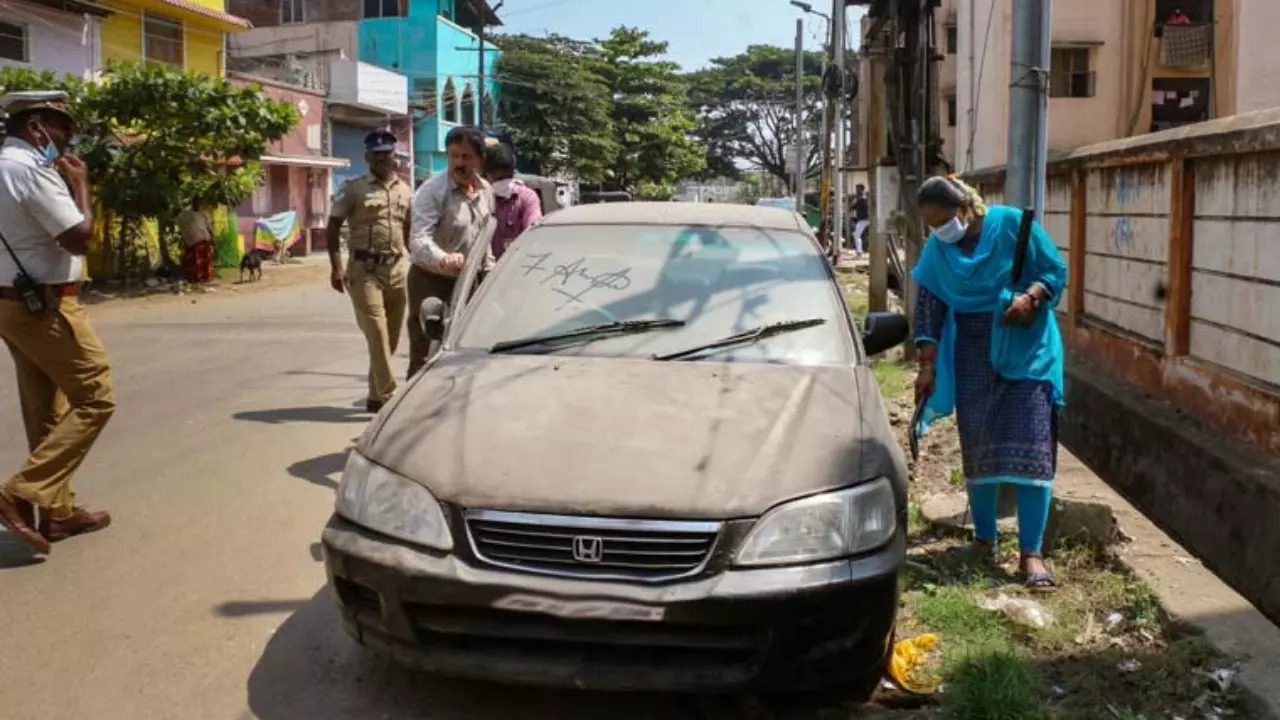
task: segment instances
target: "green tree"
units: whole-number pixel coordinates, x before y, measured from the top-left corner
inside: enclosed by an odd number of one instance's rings
[[[160,222],[163,264],[170,265],[176,258],[173,222],[179,212],[194,203],[209,206],[240,204],[262,180],[260,160],[269,145],[295,126],[299,118],[293,106],[269,99],[257,88],[236,87],[224,79],[196,73],[184,73],[154,64],[131,63],[110,65],[99,84],[83,84],[74,78],[6,69],[0,72],[0,90],[35,89],[66,89],[72,96],[82,141],[77,151],[89,167],[95,202],[118,235],[106,238],[118,255],[118,271],[127,274],[150,267],[135,268],[144,221],[150,217]]]
[[[613,189],[629,191],[647,199],[667,199],[673,194],[675,181],[699,174],[706,166],[705,150],[690,136],[697,127],[689,105],[686,87],[676,64],[655,59],[667,52],[668,43],[652,41],[646,31],[625,27],[614,28],[609,38],[599,41],[600,56],[595,64],[612,97],[613,132],[619,151],[613,174],[607,185]]]
[[[744,162],[786,182],[790,181],[785,153],[795,138],[795,50],[754,44],[737,56],[713,59],[710,67],[687,75],[692,105],[697,113],[697,136],[708,149],[708,173],[736,178],[738,162]],[[815,138],[821,122],[822,79],[825,57],[822,52],[806,52],[804,56],[804,121],[808,138]],[[819,161],[819,143],[807,141],[806,176],[815,174]]]
[[[494,40],[504,50],[496,66],[502,89],[499,101],[499,115],[511,137],[524,171],[540,175],[571,175],[590,183],[603,183],[614,165],[618,150],[613,134],[609,88],[593,69],[592,62],[598,53],[594,45],[559,36],[535,37],[524,35],[506,35]]]

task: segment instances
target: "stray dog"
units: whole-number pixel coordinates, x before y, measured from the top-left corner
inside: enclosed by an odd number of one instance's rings
[[[240,282],[243,283],[247,271],[251,282],[260,280],[262,276],[262,265],[264,252],[254,249],[245,253],[240,264]]]

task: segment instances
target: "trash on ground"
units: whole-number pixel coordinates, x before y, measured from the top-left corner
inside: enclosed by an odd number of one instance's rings
[[[1015,598],[1000,592],[995,598],[985,597],[978,600],[979,606],[986,610],[1000,613],[1019,625],[1035,629],[1045,629],[1054,623],[1053,615],[1045,607],[1035,600],[1028,598]]]
[[[1224,693],[1229,691],[1232,687],[1238,671],[1237,667],[1217,668],[1210,672],[1204,673],[1212,682],[1218,691]]]
[[[935,634],[925,634],[900,641],[895,644],[888,669],[889,676],[896,686],[909,693],[920,695],[934,694],[940,690],[941,678],[928,674],[927,667],[934,654],[934,649],[939,642],[939,636]]]
[[[1118,663],[1116,667],[1122,674],[1131,674],[1138,671],[1142,668],[1142,663],[1136,659],[1129,659]]]
[[[1105,625],[1108,632],[1114,632],[1125,620],[1124,614],[1117,612],[1112,612],[1106,619]]]

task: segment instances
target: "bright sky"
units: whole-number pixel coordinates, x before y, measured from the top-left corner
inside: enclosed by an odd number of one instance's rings
[[[795,18],[805,16],[805,44],[808,49],[819,49],[827,32],[824,19],[815,15],[805,15],[787,0],[507,0],[498,12],[505,26],[498,31],[541,35],[551,32],[583,40],[605,37],[614,26],[627,25],[649,30],[654,39],[670,43],[670,58],[687,70],[703,67],[713,58],[736,55],[752,44],[768,44],[786,47],[794,46]],[[829,0],[809,0],[815,10],[830,14],[833,3]],[[862,11],[849,8],[850,28],[858,28]],[[852,47],[856,47],[858,33],[854,30]]]

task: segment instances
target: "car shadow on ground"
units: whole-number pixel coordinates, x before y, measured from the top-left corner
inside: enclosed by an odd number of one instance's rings
[[[353,407],[315,406],[239,412],[232,415],[233,419],[270,424],[278,424],[302,422],[339,423],[367,423],[373,416],[362,407]]]
[[[324,589],[300,605],[274,633],[248,679],[247,694],[250,712],[260,720],[343,720],[361,718],[389,720],[506,720],[520,716],[545,720],[702,720],[710,716],[698,711],[698,701],[690,697],[603,694],[518,688],[455,680],[424,674],[363,649],[343,630],[337,608]]]
[[[296,462],[288,466],[287,471],[292,476],[331,490],[337,490],[341,474],[344,468],[349,453],[345,450],[340,452],[331,453]]]

